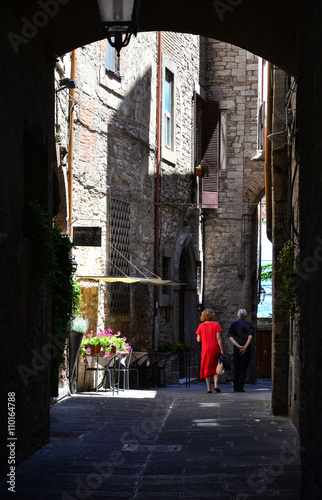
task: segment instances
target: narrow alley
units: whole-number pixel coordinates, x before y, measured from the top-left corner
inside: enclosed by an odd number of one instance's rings
[[[189,387],[177,385],[155,390],[121,392],[113,397],[109,392],[79,394],[62,400],[51,408],[51,437],[49,443],[19,466],[16,471],[16,499],[59,499],[63,500],[82,499],[144,499],[219,498],[223,500],[271,499],[277,497],[287,500],[300,499],[300,455],[298,434],[288,418],[271,416],[271,381],[259,380],[255,385],[245,385],[246,393],[233,393],[231,385],[221,385],[222,394],[206,394],[204,381]],[[0,485],[0,498],[13,498],[4,479]]]

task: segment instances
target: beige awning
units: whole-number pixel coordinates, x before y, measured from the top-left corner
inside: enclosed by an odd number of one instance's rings
[[[103,276],[76,276],[76,279],[100,280],[111,283],[119,282],[126,283],[137,283],[150,284],[160,286],[177,286],[184,285],[184,283],[173,281],[167,280],[163,280],[159,278],[149,278],[133,277],[129,277],[123,276],[125,277]]]

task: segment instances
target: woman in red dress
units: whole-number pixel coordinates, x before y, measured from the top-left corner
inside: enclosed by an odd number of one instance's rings
[[[207,392],[211,394],[211,376],[214,376],[214,390],[218,393],[222,391],[218,387],[218,376],[216,373],[216,369],[220,352],[223,355],[223,351],[220,333],[222,329],[218,323],[214,321],[215,314],[212,309],[207,308],[202,312],[201,319],[202,322],[199,326],[196,333],[197,335],[197,341],[202,343],[201,356],[200,378],[206,378]]]

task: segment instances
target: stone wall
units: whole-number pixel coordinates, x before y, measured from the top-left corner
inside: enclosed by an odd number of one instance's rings
[[[291,237],[290,226],[289,201],[288,178],[287,137],[283,135],[272,137],[272,149],[273,219],[273,296],[272,341],[272,377],[273,385],[272,408],[275,414],[286,414],[288,410],[288,386],[289,364],[289,333],[288,314],[284,307],[283,297],[280,289],[282,278],[279,272],[279,266],[277,259],[284,245]],[[284,72],[276,68],[273,73],[273,134],[285,130],[285,106],[287,90],[287,78]]]
[[[195,209],[194,150],[194,91],[200,82],[200,42],[198,36],[169,33],[162,33],[162,72],[169,68],[174,74],[173,109],[175,120],[173,156],[169,160],[162,142],[162,161],[160,171],[160,209],[159,268],[154,270],[155,184],[156,152],[157,81],[157,32],[138,35],[121,54],[119,72],[108,71],[105,66],[105,40],[77,49],[76,79],[77,83],[75,108],[74,139],[73,227],[98,226],[102,231],[102,245],[98,247],[77,247],[74,252],[78,263],[77,275],[84,276],[119,274],[111,261],[113,250],[111,240],[115,218],[112,214],[113,199],[130,205],[129,231],[126,235],[122,252],[118,256],[117,265],[131,275],[152,277],[152,273],[163,275],[163,257],[166,253],[171,261],[169,279],[180,280],[179,267],[181,252],[186,249],[189,255],[189,274],[190,288],[186,295],[186,315],[184,331],[179,334],[189,341],[193,339],[197,321],[196,271],[195,261],[198,257],[199,239],[198,215]],[[135,349],[146,349],[156,345],[160,335],[166,335],[170,338],[179,338],[178,290],[170,289],[166,295],[159,289],[160,295],[158,320],[154,319],[154,291],[151,285],[130,285],[129,306],[127,311],[117,313],[113,308],[116,286],[80,279],[86,304],[86,313],[91,321],[91,328],[121,330]],[[60,130],[67,129],[66,117],[61,112],[58,118]],[[162,132],[164,136],[164,116],[162,116]],[[64,101],[65,95],[59,94],[58,98]],[[184,243],[178,243],[183,233]],[[98,291],[94,298],[90,290]],[[204,79],[205,57],[203,63],[203,81]],[[121,257],[128,251],[127,259]]]
[[[15,467],[24,459],[45,444],[49,438],[50,362],[51,354],[50,299],[41,287],[32,242],[24,224],[24,201],[39,200],[51,216],[54,211],[54,177],[56,173],[54,132],[53,127],[54,94],[53,81],[53,61],[50,53],[34,39],[25,39],[26,43],[17,43],[17,39],[6,36],[21,33],[21,22],[15,10],[6,1],[0,4],[0,14],[2,21],[2,70],[7,79],[7,89],[3,97],[0,118],[1,122],[0,175],[0,263],[2,283],[0,289],[1,312],[0,317],[1,351],[1,399],[3,407],[1,423],[1,434],[4,444],[11,436],[16,438],[11,466]],[[4,446],[1,453],[0,472],[1,478],[9,472],[9,448]],[[11,424],[14,434],[8,435],[8,407],[12,416]]]
[[[264,187],[264,170],[263,163],[250,160],[257,152],[258,77],[258,58],[244,50],[226,43],[209,40],[207,55],[207,99],[219,101],[219,110],[227,111],[227,167],[219,171],[219,205],[217,210],[204,210],[205,246],[205,306],[213,308],[223,331],[224,348],[227,353],[232,354],[232,346],[226,337],[231,322],[235,320],[238,309],[244,307],[249,313],[249,319],[256,326],[256,308],[254,304],[254,296],[256,289],[256,256],[257,240],[256,207]],[[253,359],[248,380],[255,380],[255,355]]]

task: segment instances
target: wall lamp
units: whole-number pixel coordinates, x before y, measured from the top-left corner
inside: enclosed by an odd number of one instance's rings
[[[72,268],[72,274],[75,274],[77,270],[78,264],[74,256],[73,256],[71,260]]]
[[[55,91],[58,92],[66,88],[68,89],[72,89],[77,88],[77,85],[75,80],[68,78],[62,78],[64,79],[60,79],[59,84],[60,82],[60,88],[59,88]]]
[[[129,44],[130,40],[132,34],[137,35],[139,16],[141,4],[141,0],[97,0],[100,20],[103,31],[110,45],[116,49],[118,57],[120,54],[120,50]]]

